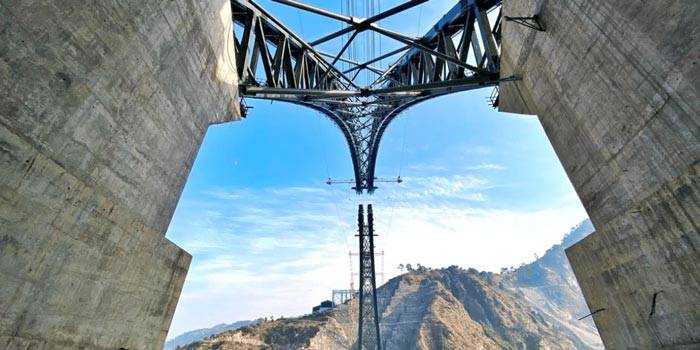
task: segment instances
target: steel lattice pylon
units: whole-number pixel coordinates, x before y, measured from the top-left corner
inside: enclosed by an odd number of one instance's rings
[[[381,350],[381,343],[379,327],[379,315],[377,306],[376,283],[374,251],[374,240],[373,217],[372,205],[368,203],[367,210],[367,224],[365,225],[364,219],[363,206],[359,204],[358,211],[358,227],[359,247],[360,257],[359,262],[360,266],[359,305],[358,339],[357,346],[358,349]]]
[[[429,0],[411,0],[368,18],[357,18],[343,15],[290,0],[272,0],[346,23],[345,28],[308,43],[294,33],[252,0],[231,0],[234,23],[242,28],[241,34],[234,37],[241,96],[246,97],[279,100],[303,105],[324,113],[339,127],[348,143],[354,171],[354,189],[359,193],[364,191],[371,193],[376,189],[375,165],[381,138],[389,123],[400,113],[412,105],[431,98],[455,92],[497,85],[499,81],[499,56],[500,0],[461,0],[431,28],[427,34],[419,38],[389,30],[378,25],[379,21],[421,4]],[[372,31],[397,41],[402,46],[363,62],[355,62],[343,56],[351,42],[363,31]],[[336,55],[317,50],[317,46],[349,34],[349,38]],[[361,86],[356,80],[360,71],[369,71],[376,75],[376,79],[368,86]],[[376,68],[373,64],[401,54],[396,62],[385,69]],[[493,26],[489,21],[487,13],[493,10],[499,11]],[[353,68],[342,70],[336,65],[340,62],[352,64]]]

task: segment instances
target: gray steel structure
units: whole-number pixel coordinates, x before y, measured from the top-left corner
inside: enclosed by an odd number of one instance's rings
[[[233,22],[243,28],[241,36],[234,39],[241,95],[245,97],[285,101],[309,107],[325,114],[339,127],[347,140],[354,169],[354,189],[359,193],[372,193],[376,188],[375,165],[381,138],[390,122],[410,106],[434,97],[456,92],[497,85],[499,81],[499,56],[500,0],[461,0],[422,37],[418,38],[381,27],[376,23],[429,0],[412,0],[365,19],[350,17],[290,0],[272,0],[347,23],[346,28],[307,43],[252,0],[231,0]],[[343,55],[357,34],[368,29],[400,42],[403,46],[363,62],[347,59]],[[318,51],[317,46],[347,34],[351,35],[336,55]],[[358,73],[367,70],[377,76],[371,84],[362,87],[357,82]],[[373,64],[402,53],[398,60],[386,69],[376,68]],[[491,10],[499,10],[498,15],[492,26],[487,15]],[[343,71],[337,66],[340,61],[354,66]]]
[[[358,338],[357,347],[360,350],[364,349],[381,350],[381,338],[379,328],[379,315],[377,306],[376,283],[374,248],[373,212],[371,203],[367,205],[367,223],[365,224],[363,207],[360,203],[358,207],[358,231],[360,256],[359,263],[360,269],[359,302]]]

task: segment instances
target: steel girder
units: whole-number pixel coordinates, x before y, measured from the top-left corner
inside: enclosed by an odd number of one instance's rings
[[[499,43],[500,11],[494,24],[490,25],[487,13],[500,7],[501,0],[461,0],[436,23],[425,36],[416,38],[383,28],[376,24],[379,20],[401,12],[428,0],[411,0],[367,19],[349,17],[290,0],[272,0],[348,23],[347,27],[308,44],[252,0],[232,0],[233,22],[242,27],[242,35],[234,37],[241,96],[245,97],[278,100],[307,106],[325,114],[340,128],[347,141],[353,165],[356,191],[372,193],[375,189],[375,166],[382,135],[392,120],[408,107],[431,98],[455,92],[497,85],[499,81]],[[400,42],[403,46],[362,63],[343,58],[343,53],[356,34],[366,30],[372,30]],[[336,55],[319,51],[314,46],[348,33],[352,36]],[[369,86],[358,86],[355,80],[359,72],[364,70],[372,71],[377,77]],[[402,56],[385,71],[372,65],[376,62],[403,52]],[[354,64],[352,68],[341,71],[335,66],[338,61]]]

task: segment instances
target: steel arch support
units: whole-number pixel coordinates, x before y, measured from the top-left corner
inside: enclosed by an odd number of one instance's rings
[[[356,191],[372,193],[375,189],[375,170],[380,142],[387,127],[396,116],[409,107],[431,98],[455,92],[496,85],[499,81],[497,22],[491,29],[486,13],[500,5],[500,0],[461,0],[420,39],[386,30],[373,23],[376,18],[362,19],[351,18],[289,0],[278,1],[349,23],[347,33],[354,35],[363,30],[379,31],[402,42],[406,46],[360,63],[342,57],[347,44],[336,55],[318,51],[280,23],[252,0],[231,0],[234,22],[244,27],[242,38],[236,38],[236,56],[244,62],[239,62],[240,96],[291,102],[320,111],[338,126],[346,139],[352,160]],[[379,76],[371,85],[361,88],[344,74],[354,72],[356,77],[361,70],[369,70]],[[370,64],[403,51],[402,56],[384,71]],[[412,0],[377,16],[393,15],[424,0]],[[334,64],[341,61],[354,64],[355,68],[341,72]],[[264,81],[256,78],[257,62],[262,62],[261,72],[266,76]],[[326,61],[325,56],[332,58],[332,62]]]

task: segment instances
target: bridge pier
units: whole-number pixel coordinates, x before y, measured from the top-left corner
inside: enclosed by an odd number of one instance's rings
[[[156,349],[163,343],[191,257],[163,237],[208,124],[239,119],[236,62],[232,61],[231,10],[228,0],[71,3],[23,0],[0,3],[0,314],[0,346],[9,349]],[[602,310],[592,315],[608,348],[692,348],[700,344],[700,117],[700,35],[700,2],[690,0],[660,1],[509,0],[504,2],[504,15],[525,18],[537,14],[544,32],[509,21],[503,22],[501,77],[519,76],[522,80],[501,83],[500,110],[537,115],[598,231],[569,249],[569,257],[591,310]]]
[[[237,74],[228,51],[232,47],[231,12],[228,0],[199,1],[188,0],[65,2],[19,0],[0,3],[0,349],[159,349],[163,345],[189,264],[190,255],[163,237],[208,124],[238,119]]]
[[[606,347],[612,349],[698,348],[700,341],[700,57],[698,51],[700,44],[700,1],[605,1],[511,0],[503,2],[504,16],[525,17],[537,14],[544,24],[544,33],[509,21],[504,23],[502,30],[501,78],[516,74],[522,81],[500,83],[500,111],[537,115],[597,231],[567,250],[567,254],[591,310],[605,309],[592,315]]]

